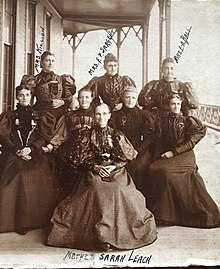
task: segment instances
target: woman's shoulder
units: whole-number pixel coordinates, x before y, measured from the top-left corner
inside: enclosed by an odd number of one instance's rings
[[[16,115],[16,110],[12,110],[14,111],[6,111],[1,113],[0,116],[0,120],[1,122],[6,120],[8,120],[12,118]],[[3,123],[0,123],[0,125],[1,124]]]

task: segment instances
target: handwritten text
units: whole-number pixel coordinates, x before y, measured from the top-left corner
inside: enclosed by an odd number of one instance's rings
[[[189,45],[188,39],[189,41],[189,35],[191,31],[192,27],[192,25],[188,30],[187,28],[184,34],[180,36],[181,41],[179,47],[178,47],[179,49],[174,57],[174,59],[176,62],[177,63],[179,62],[179,58],[180,59],[185,48],[186,44]]]
[[[130,254],[126,255],[128,254],[121,255],[121,254],[116,255],[114,254],[101,254],[99,258],[100,261],[108,262],[112,263],[116,263],[129,262],[133,264],[150,264],[150,261],[152,257],[152,255],[148,256],[144,256],[136,254],[135,253],[133,249]]]
[[[113,29],[109,31],[107,31],[108,34],[105,41],[104,45],[101,47],[100,48],[100,52],[97,54],[96,61],[89,70],[88,72],[91,76],[102,62],[101,60],[105,54],[105,53],[112,44],[111,40],[114,35],[114,31]]]
[[[94,259],[94,254],[79,253],[71,252],[73,251],[68,251],[64,257],[63,260],[69,259],[70,260],[79,261],[77,262],[89,261],[93,261]]]
[[[36,51],[35,66],[36,71],[39,73],[40,62],[42,53],[43,53],[44,37],[45,36],[44,29],[44,28],[40,26],[41,32],[40,36],[40,40],[39,43],[36,43]]]

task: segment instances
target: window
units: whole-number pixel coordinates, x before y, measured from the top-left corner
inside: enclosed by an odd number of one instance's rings
[[[33,75],[34,71],[34,55],[35,33],[34,34],[35,28],[35,20],[36,8],[36,4],[32,1],[28,1],[27,18],[27,74],[32,75]]]
[[[14,68],[15,66],[14,59],[15,41],[14,43],[15,37],[15,21],[16,13],[15,15],[16,6],[16,2],[18,1],[9,1],[5,0],[4,4],[4,24],[3,35],[4,45],[3,66],[3,96],[2,100],[3,104],[3,109],[4,111],[13,109],[14,99],[14,94],[13,96],[14,88]]]
[[[50,50],[50,43],[51,35],[50,37],[51,29],[51,21],[52,15],[48,12],[46,12],[46,26],[45,33],[46,37],[45,42],[45,48],[46,50]]]

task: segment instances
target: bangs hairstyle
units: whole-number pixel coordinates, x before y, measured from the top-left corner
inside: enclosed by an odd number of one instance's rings
[[[102,104],[98,104],[95,108],[95,113],[96,111],[96,110],[98,107],[102,107],[107,108],[108,112],[111,113],[111,111],[109,107],[106,103],[100,103]]]
[[[179,94],[175,93],[174,93],[170,95],[167,100],[167,104],[169,104],[172,99],[177,98],[182,102],[183,100],[180,96]]]
[[[32,88],[28,88],[26,85],[22,84],[20,85],[15,88],[15,92],[16,96],[17,97],[20,91],[24,89],[30,91],[31,95],[33,95],[33,89]]]
[[[80,94],[85,91],[88,92],[92,93],[91,94],[91,97],[94,98],[93,93],[93,92],[90,88],[85,86],[86,87],[81,88],[78,92],[78,99],[80,95]]]

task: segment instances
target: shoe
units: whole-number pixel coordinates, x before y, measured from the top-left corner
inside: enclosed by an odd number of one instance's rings
[[[15,231],[17,234],[24,235],[28,232],[27,231],[26,229],[19,229]]]
[[[101,243],[100,246],[101,249],[107,251],[112,251],[113,249],[109,243]]]

